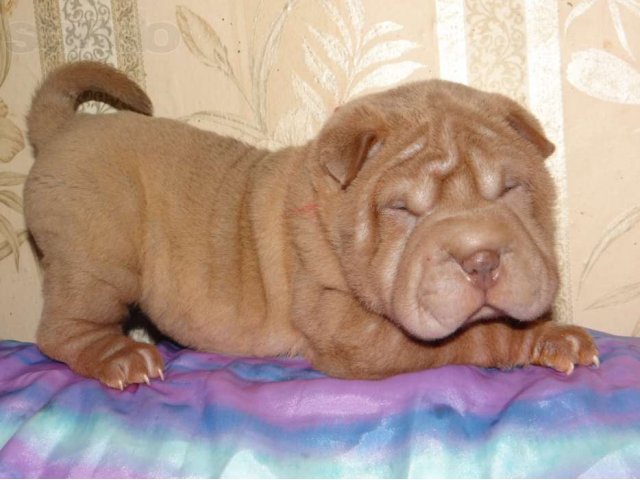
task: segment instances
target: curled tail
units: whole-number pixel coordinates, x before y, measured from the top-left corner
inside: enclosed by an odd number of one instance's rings
[[[144,91],[123,73],[108,65],[96,62],[84,61],[80,62],[65,64],[54,71],[47,77],[36,92],[29,112],[27,116],[28,137],[36,152],[46,145],[75,114],[77,107],[82,103],[89,100],[98,100],[109,104],[116,108],[129,110],[146,115],[152,115],[152,103]]]

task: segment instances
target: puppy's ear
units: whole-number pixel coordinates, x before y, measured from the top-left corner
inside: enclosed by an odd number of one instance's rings
[[[370,106],[340,108],[327,122],[318,139],[318,149],[319,159],[326,174],[333,178],[343,190],[349,186],[358,174],[365,162],[375,156],[380,149],[388,133],[388,126],[380,113]]]
[[[555,150],[555,146],[547,139],[539,122],[530,114],[523,110],[521,111],[512,111],[508,113],[506,119],[509,125],[522,137],[534,145],[544,158],[549,157]]]
[[[514,101],[500,94],[495,94],[498,99],[503,114],[509,126],[519,135],[524,139],[533,145],[544,158],[549,157],[555,150],[555,146],[546,138],[543,128],[537,119],[530,113]]]

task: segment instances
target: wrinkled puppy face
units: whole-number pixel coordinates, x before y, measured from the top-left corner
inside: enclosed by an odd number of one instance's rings
[[[553,246],[553,186],[543,161],[555,148],[546,139],[537,121],[517,104],[501,96],[442,81],[429,81],[404,86],[389,92],[368,96],[344,106],[328,121],[314,145],[315,185],[321,207],[321,219],[337,252],[349,287],[365,307],[388,318],[419,339],[430,340],[446,337],[465,324],[478,320],[506,316],[524,321],[536,319],[549,310],[557,289],[557,272]]]

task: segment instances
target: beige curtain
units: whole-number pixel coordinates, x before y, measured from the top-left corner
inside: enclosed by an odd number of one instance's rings
[[[144,85],[155,103],[157,115],[177,118],[196,126],[235,136],[253,144],[274,148],[310,139],[334,107],[358,95],[412,80],[439,77],[510,95],[536,112],[558,149],[547,164],[556,181],[560,201],[557,209],[558,239],[563,285],[557,304],[558,319],[619,334],[640,335],[640,77],[640,0],[394,0],[8,0],[2,0],[0,33],[0,338],[32,340],[41,308],[40,273],[23,226],[21,188],[33,158],[26,143],[24,116],[34,89],[41,77],[61,62],[80,59],[104,60],[126,71]],[[87,109],[103,110],[99,104]]]

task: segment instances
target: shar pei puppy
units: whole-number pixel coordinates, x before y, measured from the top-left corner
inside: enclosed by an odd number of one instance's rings
[[[47,77],[36,93],[28,117],[29,138],[37,158],[24,187],[26,222],[42,257],[44,305],[36,341],[43,352],[79,373],[117,389],[163,376],[163,360],[154,345],[138,342],[123,333],[122,322],[132,304],[144,311],[160,331],[185,346],[205,351],[254,356],[301,355],[326,374],[347,378],[378,378],[402,372],[454,364],[507,368],[529,364],[542,365],[570,374],[576,365],[598,365],[596,344],[584,329],[551,322],[551,310],[558,287],[557,260],[554,251],[554,186],[543,162],[554,150],[536,118],[507,97],[444,81],[421,81],[356,99],[338,108],[308,144],[271,152],[172,120],[152,117],[152,105],[146,94],[125,75],[101,63],[82,62],[65,65]],[[76,113],[77,105],[93,97],[108,102],[121,111],[106,116]]]

